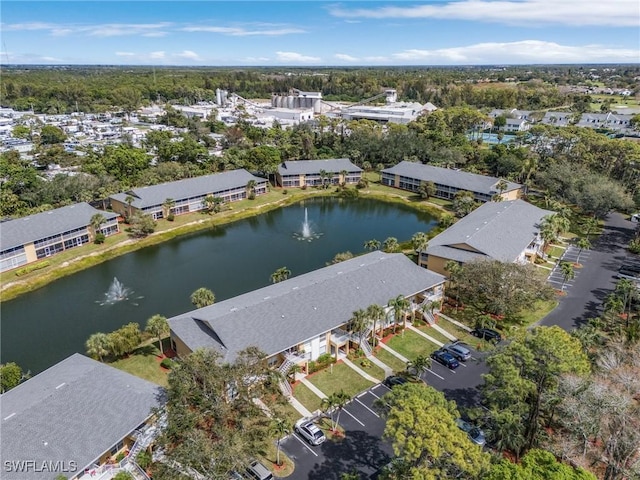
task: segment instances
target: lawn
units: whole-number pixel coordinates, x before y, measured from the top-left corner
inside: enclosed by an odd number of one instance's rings
[[[272,412],[274,417],[281,418],[288,420],[292,425],[302,417],[302,416],[288,401],[281,404],[280,403],[272,408]]]
[[[308,387],[301,383],[299,383],[293,387],[293,393],[295,398],[301,403],[311,412],[322,409],[321,400],[317,395],[311,391]]]
[[[558,258],[563,254],[566,249],[566,247],[562,247],[555,245],[554,245],[549,249],[548,254],[549,256],[554,258]]]
[[[169,372],[160,367],[159,351],[154,345],[147,345],[138,349],[129,357],[120,359],[109,364],[114,367],[132,374],[136,376],[165,387],[168,385],[167,377]]]
[[[459,340],[472,345],[472,342],[477,342],[477,338],[472,335],[467,331],[450,322],[444,318],[440,317],[438,323],[439,326],[447,331],[453,335]]]
[[[402,372],[406,369],[406,365],[399,359],[384,349],[380,348],[375,354],[376,359],[377,358],[388,366],[396,373]]]
[[[445,344],[451,342],[451,340],[438,331],[432,327],[428,326],[422,326],[417,328],[418,329],[433,338]],[[448,331],[447,327],[439,324],[439,326]]]
[[[361,369],[368,374],[380,380],[384,380],[385,376],[384,370],[375,364],[369,361],[370,366],[365,367],[361,365],[362,359],[357,359],[353,361],[355,365]]]
[[[333,368],[327,368],[321,371],[314,373],[306,378],[328,396],[342,390],[351,397],[372,386],[372,383],[343,363],[333,364]]]
[[[528,309],[524,311],[520,318],[520,323],[526,326],[530,325],[540,320],[553,310],[558,304],[558,301],[554,299],[546,301],[539,301],[535,303],[533,309]]]
[[[420,355],[429,355],[433,352],[438,349],[437,345],[420,336],[420,335],[409,330],[405,330],[405,331],[394,336],[387,342],[388,346],[408,359],[413,360]]]

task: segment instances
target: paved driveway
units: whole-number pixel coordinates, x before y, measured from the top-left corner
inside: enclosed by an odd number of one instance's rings
[[[571,288],[566,289],[567,296],[560,298],[560,305],[538,323],[545,326],[557,325],[568,331],[572,330],[585,323],[591,318],[596,317],[601,313],[601,307],[607,295],[613,291],[616,282],[615,275],[621,264],[631,259],[632,255],[624,248],[633,237],[635,224],[625,220],[623,216],[617,213],[612,213],[606,219],[603,233],[590,251],[584,252],[581,257],[582,269],[576,270],[580,274],[573,280]],[[587,252],[589,257],[583,261],[584,256]]]
[[[575,282],[578,277],[582,274],[583,268],[574,268],[574,278],[565,280],[561,265],[564,262],[568,262],[574,264],[579,261],[583,265],[588,262],[591,252],[589,251],[581,250],[573,245],[569,245],[563,254],[552,270],[548,278],[548,281],[554,288],[566,290],[570,288]]]
[[[362,392],[345,407],[340,416],[340,424],[345,430],[345,438],[339,442],[327,441],[317,447],[312,447],[296,434],[291,435],[281,443],[283,451],[296,462],[295,472],[288,478],[294,480],[339,480],[342,473],[354,471],[360,472],[362,478],[368,478],[374,474],[392,458],[392,450],[390,444],[381,440],[386,423],[377,412],[373,402],[390,390],[386,387],[380,384]]]

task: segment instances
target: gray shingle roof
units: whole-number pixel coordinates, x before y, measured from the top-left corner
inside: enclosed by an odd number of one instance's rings
[[[178,201],[192,197],[205,195],[245,186],[251,180],[261,183],[266,183],[266,179],[255,176],[243,169],[239,169],[220,173],[203,176],[134,189],[129,191],[113,195],[109,197],[125,203],[125,199],[130,195],[133,197],[132,206],[139,209],[163,204],[165,200],[170,199]]]
[[[18,246],[89,225],[91,217],[96,214],[101,214],[108,220],[118,217],[115,213],[98,210],[84,202],[0,223],[0,251]]]
[[[161,387],[127,373],[78,354],[74,354],[15,388],[0,396],[2,437],[1,448],[3,470],[7,461],[32,460],[41,466],[43,462],[77,462],[78,472],[89,466],[101,455],[144,422],[150,416],[152,407],[161,406],[163,391]],[[50,480],[57,475],[50,472],[12,472],[6,477],[14,480]]]
[[[408,296],[432,287],[444,281],[444,277],[416,265],[403,254],[388,254],[377,251],[330,266],[206,307],[168,319],[171,330],[192,350],[203,347],[215,348],[223,354],[226,361],[232,361],[238,352],[249,346],[256,346],[269,355],[278,353],[347,322],[354,311],[373,304],[386,305],[389,299],[401,294]]]
[[[430,241],[425,253],[464,262],[478,255],[452,246],[458,244],[466,244],[487,257],[507,262],[513,262],[527,247],[536,237],[539,231],[539,225],[543,217],[555,213],[541,209],[522,200],[490,202],[484,204],[435,237]],[[459,259],[453,255],[463,256]]]
[[[329,173],[337,174],[343,170],[350,172],[361,172],[362,169],[353,164],[348,158],[343,158],[339,159],[312,160],[292,161],[286,161],[278,167],[278,172],[282,175],[318,174],[320,170],[324,170]]]
[[[422,181],[431,181],[438,184],[454,187],[458,189],[463,190],[490,195],[497,193],[495,186],[500,180],[499,178],[487,176],[423,164],[414,162],[403,161],[390,168],[382,170],[382,172],[394,175],[398,175]],[[522,185],[512,182],[507,181],[507,188],[505,192],[520,189]]]

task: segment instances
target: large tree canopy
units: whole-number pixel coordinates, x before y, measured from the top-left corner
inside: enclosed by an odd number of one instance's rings
[[[411,466],[408,478],[419,480],[435,480],[443,478],[476,478],[488,468],[489,458],[479,447],[471,442],[465,433],[456,426],[455,419],[459,417],[455,402],[446,400],[442,393],[426,385],[409,383],[395,388],[383,397],[382,401],[385,406],[385,416],[387,421],[384,436],[392,442],[394,453]]]
[[[532,305],[535,301],[553,298],[553,290],[539,274],[533,266],[502,262],[495,260],[479,260],[465,264],[460,272],[456,277],[456,286],[460,300],[464,303],[474,308],[479,312],[505,316],[513,318],[524,308]]]
[[[223,363],[220,354],[210,349],[197,350],[180,362],[170,373],[167,394],[167,426],[159,441],[169,461],[161,464],[154,478],[172,480],[179,477],[178,470],[193,471],[209,479],[228,479],[231,470],[242,471],[251,458],[264,449],[265,441],[271,438],[269,433],[271,421],[252,399],[259,397],[270,408],[280,397],[276,388],[270,388],[267,395],[262,395],[271,378],[263,354],[253,346],[239,353],[234,363]]]

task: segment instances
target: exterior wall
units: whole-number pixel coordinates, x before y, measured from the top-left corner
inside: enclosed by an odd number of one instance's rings
[[[445,268],[446,263],[450,261],[450,259],[445,258],[432,255],[429,255],[427,261],[427,268],[430,270],[443,275],[448,276],[448,273]],[[421,261],[422,263],[422,258]]]
[[[522,193],[522,189],[517,189],[511,191],[505,192],[501,195],[504,201],[516,200],[520,198]]]
[[[124,217],[128,215],[129,209],[129,205],[125,203],[115,199],[111,198],[111,206],[113,211]],[[132,211],[136,209],[132,207],[131,207]]]
[[[180,357],[184,357],[188,356],[192,352],[180,338],[171,331],[170,334],[170,338],[172,343],[175,347],[176,354]]]

